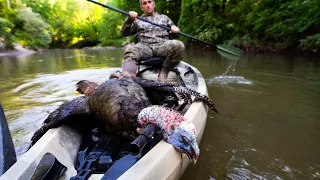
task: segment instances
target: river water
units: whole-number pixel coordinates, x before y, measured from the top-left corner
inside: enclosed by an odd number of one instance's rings
[[[316,57],[273,54],[247,55],[238,61],[231,61],[224,58],[215,52],[202,50],[187,50],[184,60],[199,69],[205,78],[207,83],[209,95],[216,105],[220,114],[209,111],[207,123],[203,138],[200,145],[201,155],[196,165],[190,165],[183,177],[182,180],[202,179],[320,179],[320,59]],[[86,79],[101,83],[108,78],[109,74],[116,71],[121,64],[123,49],[112,49],[110,50],[53,50],[25,56],[14,56],[0,57],[0,101],[4,108],[18,156],[19,157],[26,151],[33,133],[47,116],[51,112],[64,102],[78,96],[74,86],[79,80]]]

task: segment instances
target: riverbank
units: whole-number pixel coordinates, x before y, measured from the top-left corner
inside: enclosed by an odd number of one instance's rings
[[[313,52],[298,50],[283,50],[279,48],[275,48],[274,46],[247,46],[243,46],[239,45],[241,46],[234,46],[242,50],[246,53],[265,53],[282,54],[280,53],[287,54],[291,54],[293,53],[299,55],[317,55],[320,53],[318,52]],[[14,49],[12,50],[6,50],[2,47],[1,49],[1,43],[0,45],[0,57],[11,56],[21,56],[33,54],[38,52],[38,51],[26,49],[20,45],[16,45]],[[84,47],[80,49],[102,50],[119,49],[119,48],[124,49],[130,44],[126,44],[126,45],[122,47],[112,46],[106,46],[96,45],[98,46]],[[186,47],[190,49],[206,49],[210,51],[211,47],[200,44],[186,43]]]
[[[4,48],[0,48],[2,49],[0,52],[0,57],[9,56],[20,56],[32,54],[37,52],[36,51],[27,49],[23,47],[20,45],[15,45],[14,49],[12,50],[5,50]]]
[[[5,48],[1,47],[1,43],[0,45],[0,57],[11,56],[20,56],[33,54],[38,52],[39,51],[31,50],[27,49],[23,47],[20,45],[16,45],[14,49],[12,50],[6,50]],[[110,46],[106,46],[96,45],[98,46],[88,47],[81,48],[83,49],[100,50],[112,49],[125,48],[125,46],[123,47]]]

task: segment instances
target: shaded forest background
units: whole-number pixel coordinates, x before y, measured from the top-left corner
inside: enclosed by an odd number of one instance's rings
[[[167,14],[179,27],[181,31],[206,41],[218,44],[227,44],[240,47],[246,51],[289,51],[320,52],[320,0],[314,0],[157,0],[156,5],[157,12]],[[13,48],[15,42],[31,49],[58,48],[80,48],[88,46],[121,46],[133,41],[132,37],[121,37],[119,32],[125,16],[92,3],[85,0],[0,0],[0,40],[7,49]],[[126,11],[133,10],[141,13],[138,0],[99,0],[99,1]],[[204,46],[188,39],[182,39],[187,45]]]

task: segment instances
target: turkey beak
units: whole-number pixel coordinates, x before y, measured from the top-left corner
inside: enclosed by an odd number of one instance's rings
[[[195,165],[197,161],[197,159],[193,158],[195,159],[192,159],[193,164]]]
[[[199,157],[199,148],[197,147],[190,146],[190,149],[185,149],[183,150],[184,152],[189,158],[194,165],[195,165]]]

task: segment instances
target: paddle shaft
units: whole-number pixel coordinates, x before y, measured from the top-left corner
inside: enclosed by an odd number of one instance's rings
[[[103,4],[94,0],[87,0],[89,1],[104,7],[115,11],[123,14],[129,16],[129,13],[120,9],[115,8],[106,4]],[[210,43],[194,37],[190,35],[186,34],[182,32],[178,32],[178,34],[179,34],[186,37],[199,41],[203,43],[217,48],[217,45]],[[145,22],[152,24],[152,25],[160,27],[169,31],[172,29],[168,27],[163,25],[158,24],[141,17],[137,17],[137,19],[138,19]]]

